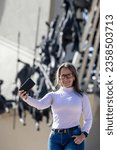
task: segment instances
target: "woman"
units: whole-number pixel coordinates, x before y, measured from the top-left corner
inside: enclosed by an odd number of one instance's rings
[[[92,125],[92,114],[89,100],[86,94],[83,93],[79,88],[78,81],[77,72],[74,66],[70,63],[63,63],[58,69],[56,75],[57,84],[59,87],[58,91],[51,92],[45,95],[42,99],[38,100],[35,99],[27,95],[25,91],[20,91],[19,94],[22,99],[30,105],[37,108],[38,109],[43,109],[47,108],[51,106],[53,117],[53,123],[51,132],[49,136],[48,143],[48,150],[84,150],[84,141],[85,139],[88,135]],[[83,114],[84,123],[82,129],[80,126],[80,119],[82,112]]]

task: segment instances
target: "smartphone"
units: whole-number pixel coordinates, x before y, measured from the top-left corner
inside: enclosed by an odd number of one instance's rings
[[[28,93],[31,88],[35,85],[35,82],[30,78],[28,78],[21,86],[19,89],[19,90],[23,90],[27,92]]]

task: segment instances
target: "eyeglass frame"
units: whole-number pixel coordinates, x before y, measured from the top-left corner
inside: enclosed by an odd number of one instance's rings
[[[63,74],[62,76],[61,75],[59,77],[60,80],[64,80],[66,78],[66,79],[69,79],[73,77],[73,73],[69,73],[69,74]],[[60,77],[61,76],[61,77]]]

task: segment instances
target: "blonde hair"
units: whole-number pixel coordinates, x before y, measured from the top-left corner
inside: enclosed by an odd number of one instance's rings
[[[75,78],[75,80],[73,82],[73,87],[75,91],[81,95],[84,95],[81,93],[84,93],[80,90],[79,86],[79,82],[76,68],[75,67],[72,63],[66,62],[62,64],[58,67],[56,74],[56,87],[60,86],[59,81],[60,73],[62,68],[68,68],[72,73]]]

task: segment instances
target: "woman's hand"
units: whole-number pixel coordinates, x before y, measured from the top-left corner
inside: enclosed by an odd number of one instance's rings
[[[80,135],[73,135],[72,137],[74,138],[74,142],[77,144],[81,144],[85,139],[86,138],[84,134],[83,133]]]
[[[26,91],[22,90],[20,92],[19,90],[19,95],[22,100],[26,101],[28,97],[28,93],[27,95]]]

